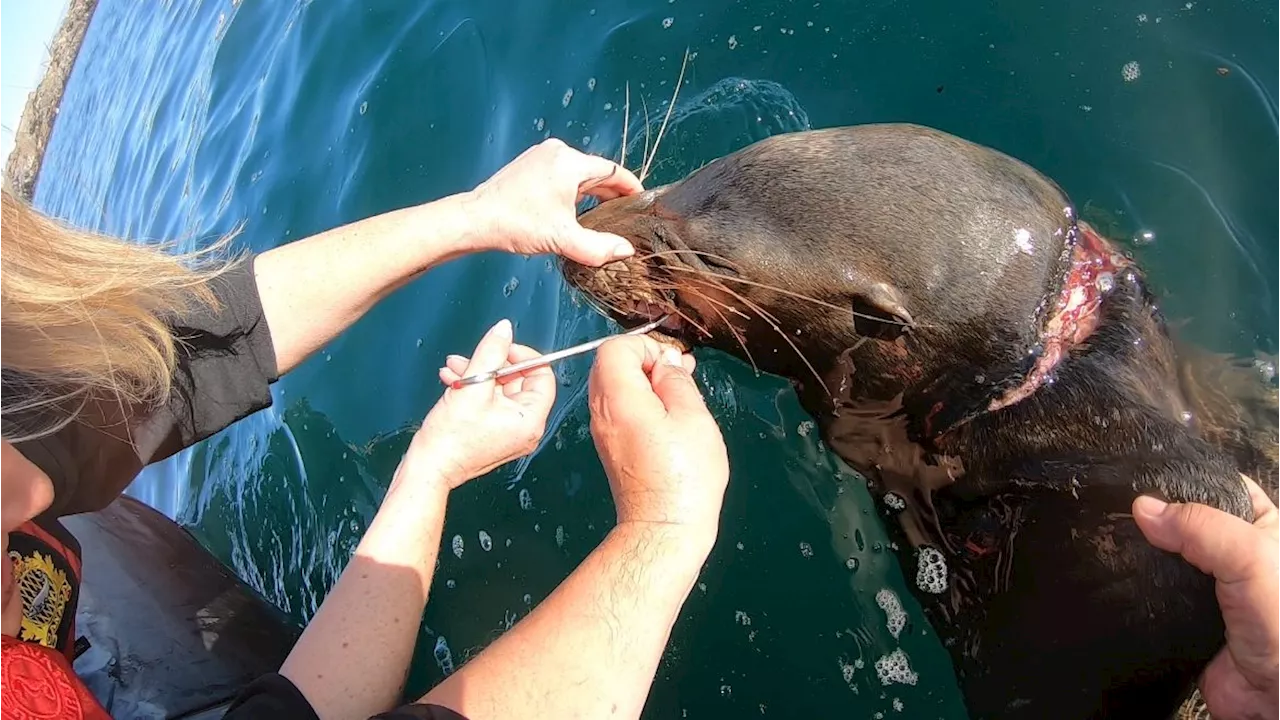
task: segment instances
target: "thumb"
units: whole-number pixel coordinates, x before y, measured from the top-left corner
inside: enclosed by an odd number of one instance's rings
[[[580,264],[596,267],[632,256],[635,251],[631,243],[618,235],[588,229],[576,224],[566,232],[566,239],[561,245],[560,254]]]
[[[703,398],[690,372],[682,363],[681,354],[673,348],[665,347],[658,361],[651,372],[651,381],[653,390],[667,410],[669,415],[682,415],[692,413],[708,414]]]
[[[496,324],[482,337],[470,359],[461,375],[465,376],[478,373],[495,371],[503,366],[509,354],[513,339],[513,329],[510,320],[504,319]],[[487,383],[481,383],[471,387],[484,387]],[[461,388],[465,390],[470,388]]]
[[[1179,554],[1187,561],[1202,571],[1214,575],[1219,582],[1230,583],[1246,579],[1252,574],[1256,555],[1256,538],[1250,536],[1256,529],[1243,519],[1203,504],[1193,503],[1166,503],[1151,496],[1139,496],[1133,503],[1133,514],[1139,528],[1150,543],[1158,548]]]

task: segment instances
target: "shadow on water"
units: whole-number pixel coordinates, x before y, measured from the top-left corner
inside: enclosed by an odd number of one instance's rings
[[[687,47],[694,55],[647,185],[673,181],[713,159],[769,135],[812,127],[902,121],[931,125],[1016,155],[1055,178],[1088,214],[1141,259],[1162,291],[1164,310],[1207,348],[1246,357],[1277,350],[1276,7],[1260,3],[1156,2],[967,5],[923,0],[863,3],[569,2],[312,3],[175,0],[157,5],[102,0],[68,88],[37,192],[37,205],[79,224],[141,240],[175,237],[192,246],[244,223],[240,243],[261,251],[358,218],[467,190],[538,139],[553,135],[590,152],[619,156],[625,86],[631,93],[629,166],[638,167],[646,121],[655,135]],[[948,660],[908,593],[864,484],[825,450],[787,385],[720,354],[700,353],[699,380],[725,433],[733,468],[719,542],[678,622],[647,709],[650,717],[829,716],[962,717]],[[415,426],[442,392],[434,374],[446,354],[466,351],[501,316],[513,319],[519,340],[546,350],[597,337],[611,325],[565,289],[551,260],[488,253],[441,266],[399,291],[273,389],[276,405],[144,474],[129,491],[185,523],[217,556],[301,623],[309,618],[359,543]],[[410,694],[421,692],[528,612],[592,549],[614,521],[606,482],[590,439],[584,389],[589,357],[559,365],[560,397],[538,453],[454,492],[438,569],[410,680]]]

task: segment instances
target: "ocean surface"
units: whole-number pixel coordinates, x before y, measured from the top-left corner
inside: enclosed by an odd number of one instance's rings
[[[1042,3],[917,0],[762,2],[753,0],[467,1],[101,0],[65,97],[36,194],[38,206],[78,224],[142,241],[175,240],[192,247],[242,226],[238,242],[259,252],[350,221],[472,188],[530,145],[551,134],[588,151],[616,157],[622,143],[624,86],[630,83],[633,152],[666,109],[686,48],[692,59],[649,185],[670,181],[727,152],[776,133],[856,123],[907,121],[936,127],[1015,155],[1056,179],[1089,217],[1146,263],[1168,314],[1211,349],[1248,357],[1277,352],[1277,9],[1275,3],[1153,0]],[[681,615],[650,699],[649,717],[962,717],[949,661],[909,594],[862,481],[827,452],[786,384],[725,356],[702,351],[698,375],[727,439],[733,471],[718,545]],[[444,265],[404,288],[274,387],[275,405],[145,473],[129,490],[187,525],[211,551],[301,623],[312,615],[366,528],[416,424],[442,392],[435,373],[447,353],[468,353],[486,328],[509,316],[521,341],[548,350],[595,337],[612,327],[570,295],[547,259],[484,254]],[[544,444],[531,460],[504,467],[454,493],[408,692],[417,695],[529,612],[595,545],[614,521],[608,488],[590,439],[584,394],[589,357],[560,366],[560,395]],[[890,660],[909,663],[910,672],[882,679]],[[900,603],[906,628],[891,633]]]

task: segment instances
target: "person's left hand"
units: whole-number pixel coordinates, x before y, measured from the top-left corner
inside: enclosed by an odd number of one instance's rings
[[[588,194],[604,201],[644,191],[641,183],[630,171],[605,158],[576,151],[557,139],[551,138],[527,150],[470,193],[468,207],[477,225],[474,231],[481,249],[498,250],[528,255],[552,253],[586,265],[598,266],[630,256],[635,250],[626,239],[616,235],[586,229],[577,222],[576,204]]]
[[[428,414],[413,439],[403,467],[416,466],[418,462],[425,463],[442,475],[450,490],[507,462],[532,452],[541,438],[556,392],[556,379],[550,367],[542,366],[517,375],[455,389],[449,388]],[[477,346],[471,359],[451,355],[439,373],[441,381],[447,384],[466,375],[491,371],[536,357],[540,354],[531,348],[513,343],[512,325],[508,320],[502,320],[487,332]]]

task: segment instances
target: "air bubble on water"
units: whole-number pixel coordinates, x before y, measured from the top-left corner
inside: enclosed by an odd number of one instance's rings
[[[540,532],[540,525],[539,523],[535,523],[534,527],[534,531],[536,532]]]
[[[1270,382],[1276,378],[1277,373],[1275,365],[1272,361],[1258,359],[1254,361],[1254,366],[1267,382]]]
[[[519,279],[513,276],[508,281],[502,288],[502,292],[505,297],[510,297],[519,286],[520,282]]]
[[[588,135],[582,138],[582,145],[585,146],[589,145],[591,141],[591,137],[592,136]]]
[[[525,604],[528,605],[532,603],[532,597],[530,593],[525,593],[522,598]]]
[[[813,21],[807,21],[806,24],[807,27],[813,27],[814,25]]]
[[[797,433],[803,437],[807,437],[811,431],[815,428],[815,423],[810,420],[806,420],[797,425]]]
[[[492,537],[484,530],[480,530],[478,533],[478,539],[483,550],[487,552],[492,549]]]
[[[423,344],[423,338],[418,338],[416,341],[416,347],[421,348]]]
[[[558,525],[555,531],[555,541],[558,547],[563,548],[565,540],[565,531],[562,525]]]
[[[845,565],[848,570],[856,572],[859,567],[859,560],[854,557],[850,557],[846,559]]]
[[[895,683],[911,685],[916,685],[918,681],[918,675],[911,669],[908,658],[904,651],[899,648],[875,661],[875,668],[880,682],[884,685]]]
[[[895,712],[902,712],[904,709],[904,705],[901,699],[895,696],[892,700],[892,707]]]
[[[455,580],[451,579],[447,579],[446,584],[447,587],[451,589],[455,588],[456,584]]]
[[[597,83],[596,78],[592,77],[588,79],[587,84],[588,91],[594,91]]]
[[[1121,71],[1122,79],[1126,82],[1132,82],[1138,79],[1141,74],[1141,69],[1139,63],[1136,61],[1129,61],[1122,67]]]
[[[1148,15],[1145,13],[1138,14],[1136,19],[1139,24],[1144,24],[1148,22]]]
[[[704,581],[697,583],[698,589],[705,594],[707,591],[707,586]]]
[[[445,676],[449,676],[454,670],[454,664],[450,649],[448,645],[445,637],[442,635],[437,637],[433,653],[436,662]]]
[[[753,31],[758,32],[762,29],[762,25],[757,25],[753,26]]]
[[[947,565],[942,553],[937,549],[929,546],[925,546],[920,549],[916,579],[916,585],[922,590],[938,595],[947,589]]]
[[[729,49],[736,49],[738,43],[736,35],[730,35],[728,39],[728,45]]]
[[[1078,107],[1084,112],[1091,112],[1093,108],[1091,105],[1085,105],[1083,104]]]
[[[855,676],[855,669],[853,665],[842,660],[839,660],[842,677],[846,683],[851,683]]]
[[[531,492],[526,488],[522,488],[518,494],[519,507],[523,510],[530,510],[532,506]]]
[[[1114,275],[1109,272],[1103,272],[1098,275],[1095,281],[1096,286],[1099,291],[1105,293],[1110,291],[1114,286],[1115,282]]]
[[[534,119],[534,128],[538,131],[542,131],[545,127],[545,118],[539,117]]]
[[[726,697],[730,697],[732,694],[732,689],[730,685],[725,684],[720,686],[720,692],[722,696]]]
[[[801,542],[799,546],[802,556],[806,558],[812,557],[813,553],[812,546],[807,542]]]
[[[673,17],[667,17],[662,20],[662,27],[665,29],[669,28],[673,25],[674,19]]]
[[[876,604],[886,613],[886,626],[893,638],[897,639],[906,624],[907,615],[896,593],[887,588],[882,588],[875,596]]]
[[[462,558],[464,551],[464,543],[462,537],[459,535],[455,535],[452,540],[451,545],[453,554],[458,558]]]
[[[332,358],[331,354],[327,353],[325,353],[325,361],[327,362],[331,362]]]
[[[364,100],[361,104],[359,108],[359,115],[365,115],[367,111],[368,107],[368,102]]]
[[[1133,243],[1140,246],[1149,245],[1155,242],[1156,237],[1154,232],[1150,231],[1142,231],[1133,238]]]
[[[562,98],[562,107],[567,108],[571,102],[574,94],[574,89],[570,88],[565,91],[565,92]],[[541,130],[541,127],[537,128]]]
[[[739,610],[735,610],[735,623],[744,626],[751,626],[751,619],[745,611]]]
[[[865,551],[866,547],[863,535],[860,529],[855,529],[854,536],[855,543],[859,552]]]
[[[901,511],[905,509],[906,505],[906,501],[902,496],[895,492],[890,491],[885,494],[883,498],[884,504],[891,509],[895,511]]]
[[[606,111],[612,110],[613,106],[611,102],[605,102],[603,108]]]

